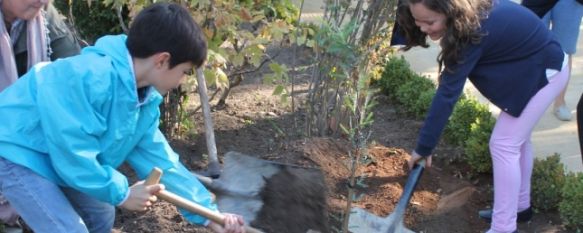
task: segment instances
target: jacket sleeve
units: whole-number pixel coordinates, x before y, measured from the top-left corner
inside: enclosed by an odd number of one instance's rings
[[[165,185],[167,190],[180,196],[199,204],[212,210],[217,211],[217,207],[213,202],[210,192],[206,189],[190,171],[186,169],[179,160],[179,156],[172,150],[169,144],[164,136],[158,128],[158,119],[154,122],[140,141],[136,149],[130,155],[127,160],[132,167],[141,179],[145,179],[154,166],[163,170],[161,182]],[[180,211],[187,220],[198,225],[204,225],[207,219],[180,209]]]
[[[415,152],[422,156],[429,156],[438,143],[440,136],[452,113],[455,105],[463,91],[464,86],[467,78],[479,60],[482,53],[481,47],[473,45],[468,48],[463,55],[464,61],[450,67],[453,72],[443,71],[441,74],[440,81],[435,95],[433,98],[428,114],[420,131]]]
[[[80,52],[80,47],[74,35],[66,24],[63,20],[62,17],[52,3],[48,3],[46,11],[47,26],[49,30],[50,46],[52,51],[51,58],[53,61],[59,58],[70,57],[68,56],[78,55]]]
[[[36,76],[36,100],[41,123],[45,135],[49,156],[54,170],[67,186],[71,187],[99,200],[117,205],[128,195],[128,182],[126,177],[107,164],[101,164],[98,157],[100,154],[100,143],[98,139],[106,130],[106,119],[94,106],[98,106],[99,102],[110,96],[102,93],[103,88],[107,89],[107,85],[100,85],[94,81],[95,77],[100,75],[77,72],[74,66],[67,61],[53,63],[40,70],[35,67]]]

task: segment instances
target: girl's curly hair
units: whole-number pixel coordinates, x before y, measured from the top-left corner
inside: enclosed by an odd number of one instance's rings
[[[415,46],[429,47],[426,40],[427,35],[416,26],[415,21],[410,11],[409,5],[420,3],[425,5],[428,9],[445,15],[446,17],[446,30],[440,42],[442,49],[437,58],[440,72],[445,67],[447,72],[454,72],[446,67],[463,62],[463,58],[459,58],[462,51],[468,44],[480,44],[481,38],[486,35],[480,31],[480,21],[487,17],[492,6],[492,0],[401,0],[397,10],[398,19],[397,20],[406,39],[406,44],[404,49],[407,50]]]

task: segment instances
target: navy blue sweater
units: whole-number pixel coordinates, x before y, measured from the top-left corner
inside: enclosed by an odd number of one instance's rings
[[[560,46],[551,33],[538,17],[526,8],[507,0],[495,1],[490,13],[481,23],[481,31],[486,33],[479,44],[471,44],[466,46],[462,53],[462,62],[447,66],[454,72],[442,71],[441,80],[420,133],[415,151],[420,155],[427,156],[431,154],[452,112],[454,106],[463,91],[467,77],[482,94],[503,111],[513,116],[518,117],[533,96],[548,83],[546,76],[546,68],[561,70],[564,55]]]

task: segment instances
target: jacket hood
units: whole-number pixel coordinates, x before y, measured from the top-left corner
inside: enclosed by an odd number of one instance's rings
[[[127,48],[126,43],[127,35],[109,35],[100,38],[97,40],[94,46],[84,48],[82,52],[83,54],[92,53],[112,58],[114,64],[118,69],[123,68],[131,70],[129,62],[129,52]]]
[[[122,34],[123,35],[110,35],[99,38],[96,42],[95,45],[87,47],[82,50],[82,55],[96,55],[108,58],[116,71],[115,71],[118,75],[120,81],[129,95],[129,98],[137,100],[137,92],[136,94],[137,86],[136,79],[131,62],[132,60],[128,49],[126,45],[127,36]]]

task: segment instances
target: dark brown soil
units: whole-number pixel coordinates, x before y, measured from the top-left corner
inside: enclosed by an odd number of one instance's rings
[[[316,169],[293,168],[288,168],[266,180],[265,188],[261,195],[264,204],[256,219],[252,225],[267,232],[306,232],[309,230],[313,230],[321,232],[329,232],[327,206],[326,199],[326,185],[323,180],[321,171]]]
[[[310,167],[319,167],[324,175],[327,189],[327,206],[330,232],[336,232],[346,204],[348,168],[348,142],[344,139],[318,138],[303,139],[303,114],[301,109],[293,112],[276,97],[271,96],[271,87],[262,85],[258,80],[252,78],[233,90],[224,109],[213,111],[213,117],[219,155],[233,150],[263,159]],[[408,228],[425,233],[484,232],[490,225],[477,218],[477,210],[490,207],[492,200],[492,181],[489,175],[468,177],[466,167],[463,163],[450,162],[450,158],[462,156],[461,150],[440,144],[436,151],[434,167],[425,171],[408,206],[405,222]],[[380,217],[391,213],[401,194],[408,172],[404,165],[409,151],[413,148],[421,121],[408,119],[387,97],[379,96],[375,114],[372,141],[368,154],[372,162],[358,171],[366,176],[364,182],[366,188],[360,187],[357,191],[358,200],[353,206],[364,208]],[[115,228],[117,232],[209,232],[202,228],[188,224],[169,203],[159,202],[147,213],[131,213],[120,211],[116,220]],[[193,170],[203,170],[206,163],[206,145],[204,141],[202,113],[195,114],[198,136],[193,140],[172,141],[173,148],[179,153],[184,164]],[[519,225],[520,232],[565,232],[556,213],[544,214],[538,213],[531,222]],[[261,216],[273,222],[279,222],[298,217],[298,213],[287,213],[284,199],[271,209],[271,214]],[[267,226],[273,232],[296,232],[295,228]],[[277,192],[301,192],[302,190],[282,190]],[[305,86],[300,83],[296,88],[305,90]],[[289,55],[279,59],[290,60]]]

